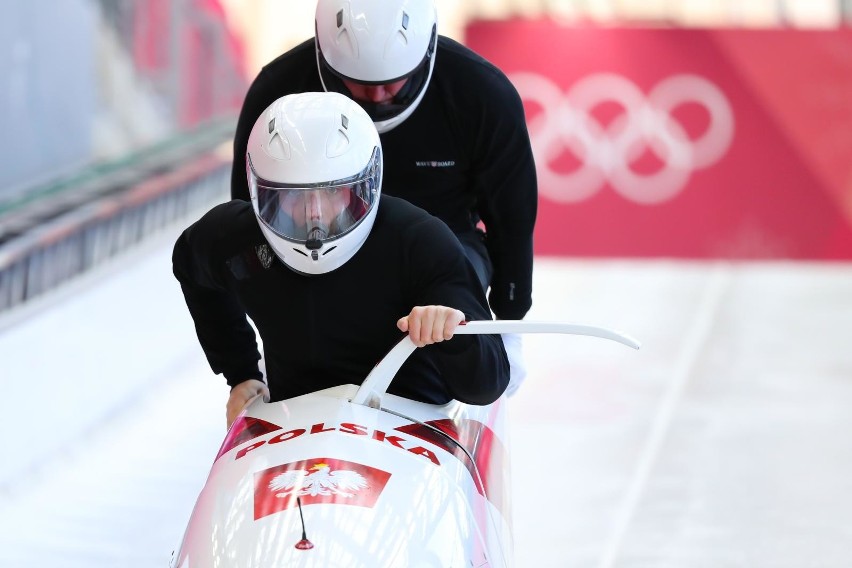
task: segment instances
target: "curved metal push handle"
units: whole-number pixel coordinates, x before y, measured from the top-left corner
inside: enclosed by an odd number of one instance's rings
[[[589,336],[609,339],[638,350],[641,344],[630,336],[617,331],[602,327],[578,324],[554,322],[541,322],[518,320],[488,320],[463,323],[454,331],[455,335],[474,334],[532,333],[554,333]],[[407,334],[373,369],[368,375],[350,402],[377,408],[381,407],[381,399],[398,371],[416,347]]]

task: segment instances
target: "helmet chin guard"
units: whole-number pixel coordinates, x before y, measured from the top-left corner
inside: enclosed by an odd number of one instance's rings
[[[261,230],[278,257],[291,269],[309,275],[330,272],[347,262],[360,248],[368,236],[374,222],[380,195],[383,162],[380,141],[375,127],[366,112],[350,99],[337,93],[303,93],[279,98],[258,118],[249,137],[246,159],[246,168],[252,204]]]

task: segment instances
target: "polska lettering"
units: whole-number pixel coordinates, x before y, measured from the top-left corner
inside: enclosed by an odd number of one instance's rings
[[[379,430],[370,431],[367,427],[351,423],[342,423],[336,427],[328,427],[323,423],[313,424],[309,429],[299,428],[280,433],[268,439],[255,442],[239,450],[235,456],[235,460],[242,458],[249,452],[266,444],[275,444],[285,442],[299,437],[303,435],[311,435],[337,431],[343,433],[360,436],[368,436],[373,440],[382,443],[388,443],[393,446],[416,455],[424,456],[436,465],[441,465],[435,453],[421,446],[409,447],[411,441],[396,435],[391,435]]]

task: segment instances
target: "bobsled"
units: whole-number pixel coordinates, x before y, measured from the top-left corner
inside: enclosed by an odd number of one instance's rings
[[[396,567],[433,568],[513,567],[510,468],[505,396],[485,407],[453,402],[440,406],[412,401],[385,392],[397,371],[416,347],[406,336],[381,360],[360,385],[343,385],[272,403],[255,399],[230,426],[194,507],[180,545],[172,554],[170,568],[373,568]],[[501,320],[466,323],[455,333],[565,333],[601,337],[639,348],[638,342],[621,333],[604,328],[576,324]]]

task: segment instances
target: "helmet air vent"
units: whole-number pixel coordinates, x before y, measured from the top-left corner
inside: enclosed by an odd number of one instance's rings
[[[343,114],[341,114],[341,124],[343,128],[344,129],[348,129],[349,119]]]
[[[336,24],[338,28],[341,28],[343,24],[343,10],[339,10],[336,15]]]
[[[402,17],[402,28],[407,31],[409,24],[409,17],[407,13],[403,12]]]
[[[348,121],[345,120],[345,116],[341,116],[344,120],[342,127],[337,129],[334,134],[329,137],[327,145],[327,156],[331,158],[340,156],[344,154],[350,146],[350,140],[345,130],[343,129],[348,128]]]
[[[276,130],[269,141],[268,150],[269,154],[273,157],[280,160],[289,160],[291,157],[291,151],[289,141],[278,132]]]

